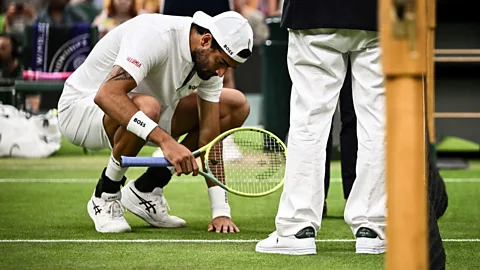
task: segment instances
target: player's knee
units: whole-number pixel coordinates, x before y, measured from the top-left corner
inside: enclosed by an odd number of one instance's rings
[[[159,121],[160,117],[161,110],[161,106],[159,102],[154,98],[150,96],[144,95],[135,96],[132,100],[142,112],[146,114],[149,118],[157,122]]]
[[[234,118],[242,124],[246,119],[248,116],[250,112],[250,105],[247,100],[244,94],[238,90],[234,90],[232,89],[229,94],[230,94],[230,99],[229,97],[230,103],[229,102],[230,107],[230,111],[232,112],[233,119]]]

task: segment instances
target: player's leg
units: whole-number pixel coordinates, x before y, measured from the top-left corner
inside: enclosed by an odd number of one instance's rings
[[[347,200],[351,191],[354,182],[356,177],[356,167],[358,143],[356,126],[357,120],[353,103],[352,92],[351,68],[350,63],[344,83],[341,90],[339,103],[341,123],[340,139],[341,157],[341,169],[344,199]]]
[[[347,61],[347,56],[341,52],[345,49],[338,47],[348,43],[343,42],[343,37],[335,30],[319,29],[304,31],[289,31],[289,48],[287,58],[287,62],[292,83],[289,138],[284,189],[281,197],[276,220],[276,232],[257,244],[255,251],[269,253],[292,254],[316,254],[315,236],[321,225],[321,218],[324,200],[324,182],[326,154],[326,148],[330,130],[332,118],[337,104],[339,93],[345,76]]]
[[[181,143],[193,151],[198,149],[198,143],[199,135],[198,131],[199,127],[197,100],[198,94],[195,92],[180,101],[176,109],[172,119],[172,136],[180,136],[188,133],[188,134]],[[221,93],[219,104],[220,110],[220,132],[222,132],[242,126],[248,117],[250,110],[250,106],[243,93],[237,90],[228,88],[224,88]],[[184,119],[190,119],[187,121]]]
[[[197,102],[198,96],[196,92],[193,92],[192,94],[182,99],[177,106],[171,121],[172,136],[177,137],[187,134],[187,136],[180,142],[192,151],[197,150],[199,147],[198,143],[199,137],[199,120]],[[234,89],[224,88],[221,94],[219,103],[220,115],[220,132],[222,132],[242,126],[249,114],[250,110],[250,106],[243,93]]]
[[[152,175],[152,168],[148,168],[144,174],[134,181],[129,181],[121,190],[122,195],[121,202],[124,207],[153,226],[158,227],[182,227],[186,225],[185,221],[178,217],[169,215],[167,210],[168,206],[167,202],[163,194],[163,186],[158,185],[162,180],[162,175],[156,174]],[[115,132],[115,143],[113,151],[113,156],[119,159],[121,155],[132,156],[136,156],[146,142],[121,127]],[[159,123],[163,114],[168,114],[153,97],[139,94],[135,94],[132,99],[137,106],[153,120]],[[110,128],[114,129],[117,124],[113,121]],[[169,132],[169,130],[160,125],[160,127]],[[169,169],[163,168],[165,170],[170,174]],[[107,130],[110,125],[106,124]]]
[[[429,175],[427,184],[428,192],[428,226],[429,234],[428,238],[429,254],[429,259],[430,269],[436,269],[440,270],[445,269],[446,260],[446,256],[438,224],[438,218],[445,212],[448,202],[448,198],[443,180],[429,158]]]
[[[97,205],[102,202],[99,198],[109,201],[114,197],[124,205],[124,192],[120,192],[121,185],[125,185],[126,180],[125,175],[127,168],[122,168],[120,165],[121,156],[136,156],[145,144],[145,141],[134,134],[128,131],[123,127],[118,125],[118,122],[106,115],[103,118],[103,125],[107,136],[112,146],[112,154],[108,164],[102,175],[101,179],[97,185],[94,197],[91,202],[97,201]],[[161,106],[153,97],[147,95],[135,94],[131,99],[139,109],[145,113],[148,117],[157,122],[159,121]],[[90,210],[90,215],[95,222],[97,228],[108,226],[109,222],[108,217],[104,220],[99,217],[94,216]],[[155,204],[153,201],[149,204],[146,200],[145,205],[151,206],[154,210]],[[118,216],[122,210],[118,210]],[[108,207],[108,202],[105,206]]]
[[[380,58],[380,49],[378,45],[378,37],[376,32],[356,31],[354,37],[365,42],[358,45],[358,51],[353,51],[350,55],[352,66],[352,92],[357,119],[358,151],[356,170],[357,176],[345,208],[345,220],[350,226],[357,239],[356,244],[356,253],[378,254],[385,252],[386,246],[385,238],[386,214],[385,169],[385,99],[384,76],[382,72]],[[368,49],[364,45],[368,43]]]
[[[121,202],[123,206],[152,225],[158,227],[180,227],[185,225],[185,221],[177,217],[169,216],[166,210],[167,205],[161,189],[155,190],[149,190],[143,186],[139,185],[139,181],[130,181],[121,191]],[[115,189],[116,192],[120,192],[120,183],[125,181],[124,175],[127,169],[121,167],[119,161],[122,155],[129,156],[136,156],[145,144],[145,141],[140,138],[119,125],[116,121],[105,115],[103,122],[109,141],[113,142],[113,149],[111,158],[102,179],[97,186],[96,194],[97,198],[102,189],[101,184],[108,183],[110,187]],[[143,112],[154,121],[159,122],[161,111],[161,106],[157,100],[150,96],[142,94],[133,94],[132,100],[137,106]]]
[[[97,150],[111,148],[112,152],[107,166],[103,171],[92,196],[87,205],[88,212],[95,224],[96,230],[100,232],[125,232],[131,230],[123,215],[123,209],[120,204],[121,197],[120,186],[124,184],[126,179],[124,176],[126,169],[120,167],[119,159],[121,155],[136,155],[143,146],[145,142],[132,133],[128,132],[114,120],[104,114],[102,110],[93,102],[94,95],[77,99],[64,109],[60,109],[59,118],[59,123],[62,131],[66,138],[76,145],[82,146],[88,149]],[[154,120],[158,120],[160,112],[160,105],[154,98],[146,95],[135,95],[132,100],[145,114]]]
[[[429,259],[429,269],[436,270],[444,270],[446,266],[446,255],[441,236],[438,225],[438,221],[435,217],[434,208],[429,204],[428,219],[428,237]]]
[[[441,270],[445,269],[446,261],[446,256],[438,224],[438,220],[446,211],[448,204],[448,197],[444,181],[439,172],[433,160],[431,150],[428,153],[428,177],[427,181],[428,201],[428,225],[429,235],[428,239],[429,247],[429,259],[430,269],[436,269]],[[426,135],[426,142],[428,142],[428,129]]]
[[[161,216],[158,212],[153,219],[152,214],[148,212],[148,205],[141,206],[142,201],[135,199],[133,190],[137,193],[136,189],[143,194],[152,193],[159,195],[163,192],[163,188],[168,184],[172,177],[172,173],[168,168],[160,167],[151,167],[136,180],[134,186],[130,188],[130,183],[122,190],[123,194],[128,195],[122,198],[122,202],[129,210],[133,211],[152,225],[160,227],[179,227],[185,225],[185,221],[177,217],[169,216],[165,210]],[[199,126],[197,102],[197,94],[195,92],[190,95],[180,100],[176,106],[169,107],[163,110],[160,119],[160,126],[176,138],[188,133],[182,142],[186,147],[193,151],[198,149]],[[249,113],[249,105],[242,93],[236,90],[230,89],[223,89],[220,99],[220,127],[222,132],[232,128],[241,126],[245,121]],[[166,205],[164,198],[161,206]],[[141,207],[145,208],[140,211]],[[133,202],[128,203],[129,200]]]
[[[326,201],[328,196],[330,184],[331,174],[331,160],[333,152],[333,120],[332,118],[332,123],[330,128],[329,137],[327,142],[326,153],[325,171],[324,184],[325,196],[323,210],[322,217],[328,216],[327,215],[327,203]]]

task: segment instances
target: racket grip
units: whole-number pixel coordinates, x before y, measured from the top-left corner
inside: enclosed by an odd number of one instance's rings
[[[172,166],[172,165],[166,158],[162,157],[135,157],[121,156],[121,166],[124,167],[163,167]]]

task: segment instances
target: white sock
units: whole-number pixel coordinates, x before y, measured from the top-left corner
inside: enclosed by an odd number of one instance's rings
[[[120,166],[120,162],[116,160],[113,156],[113,152],[109,160],[105,174],[108,178],[112,180],[117,182],[122,180],[123,177],[128,169],[129,168],[123,168]]]

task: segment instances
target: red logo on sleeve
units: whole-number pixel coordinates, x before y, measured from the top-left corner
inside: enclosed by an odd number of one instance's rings
[[[130,57],[127,57],[127,61],[132,63],[136,66],[140,68],[142,64],[137,60]]]

